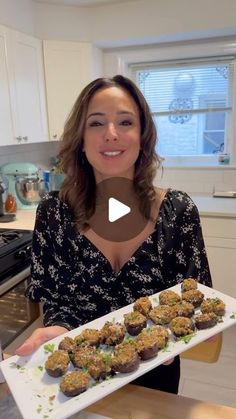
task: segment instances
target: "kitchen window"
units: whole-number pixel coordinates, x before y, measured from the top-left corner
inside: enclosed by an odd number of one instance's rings
[[[142,91],[150,107],[158,131],[158,153],[166,159],[167,163],[187,165],[191,163],[198,165],[208,165],[217,164],[219,154],[230,154],[230,136],[232,120],[234,57],[220,57],[205,59],[194,59],[130,65],[131,76]]]

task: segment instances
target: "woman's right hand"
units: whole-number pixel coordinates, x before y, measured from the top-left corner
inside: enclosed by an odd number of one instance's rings
[[[15,350],[16,355],[22,356],[26,356],[31,354],[37,349],[44,343],[68,331],[65,327],[59,326],[47,326],[49,327],[44,327],[36,329],[28,339],[19,347]]]

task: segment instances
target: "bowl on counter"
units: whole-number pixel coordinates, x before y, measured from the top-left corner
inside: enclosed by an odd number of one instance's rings
[[[40,179],[37,177],[27,177],[25,178],[18,178],[16,181],[15,186],[17,195],[19,200],[25,205],[34,205],[39,203],[43,194],[45,190],[45,186],[44,181]]]

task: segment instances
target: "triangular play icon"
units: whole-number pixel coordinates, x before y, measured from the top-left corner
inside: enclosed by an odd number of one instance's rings
[[[126,215],[131,212],[131,208],[120,201],[114,198],[109,198],[108,205],[108,218],[110,222],[113,222]]]

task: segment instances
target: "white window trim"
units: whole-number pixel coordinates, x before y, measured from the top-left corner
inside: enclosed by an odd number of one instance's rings
[[[180,43],[165,44],[119,49],[107,52],[106,60],[108,64],[113,66],[113,74],[116,67],[116,74],[122,74],[131,78],[131,70],[129,66],[132,64],[139,63],[186,59],[195,58],[226,56],[232,55],[236,57],[236,38],[224,40],[207,40],[199,42],[191,41]],[[207,156],[188,156],[188,159],[184,156],[170,156],[166,157],[164,166],[180,167],[219,167],[217,155]],[[230,155],[230,167],[236,166],[236,64],[234,67],[234,85],[232,103],[233,101],[233,111],[234,117],[232,117],[228,129],[227,151]]]
[[[199,106],[203,108],[207,108],[209,107],[206,103],[210,101],[211,102],[212,97],[211,95],[210,99],[208,95],[202,95],[199,97],[199,101],[203,104]],[[207,115],[205,112],[204,119],[205,120],[201,119],[200,125],[200,133],[201,131],[206,132],[207,130],[205,127]],[[223,98],[220,94],[218,95],[214,95],[214,101],[216,97],[219,101],[223,102],[224,100],[224,96]],[[198,138],[198,146],[200,149],[200,143]],[[202,140],[201,147],[202,148],[203,146],[203,142]],[[224,111],[223,105],[224,106],[222,103],[222,107]],[[225,118],[227,119],[227,114]],[[201,127],[202,128],[204,129],[201,130]],[[227,137],[227,133],[226,131],[226,135]],[[219,130],[222,131],[224,130]],[[210,129],[209,131],[211,131]],[[228,128],[228,125],[227,126]]]

